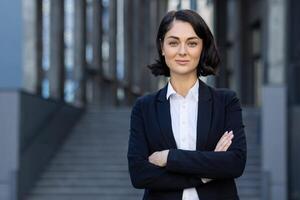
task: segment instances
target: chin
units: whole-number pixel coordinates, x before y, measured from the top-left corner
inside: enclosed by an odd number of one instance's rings
[[[186,76],[193,75],[196,73],[193,71],[173,71],[174,74],[181,76]]]
[[[181,75],[188,75],[192,74],[197,73],[195,69],[187,69],[187,67],[185,66],[180,66],[176,67],[176,69],[172,70],[171,70],[174,74]]]

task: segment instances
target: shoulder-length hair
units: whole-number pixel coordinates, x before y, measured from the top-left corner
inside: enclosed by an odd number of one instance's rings
[[[209,28],[205,22],[202,18],[197,12],[191,10],[187,10],[172,11],[168,12],[163,18],[160,24],[157,35],[156,40],[156,44],[159,57],[156,62],[147,66],[152,72],[155,76],[162,75],[169,77],[170,75],[170,70],[166,64],[164,56],[162,54],[162,46],[164,39],[165,35],[171,28],[174,20],[178,20],[190,23],[198,37],[203,40],[203,47],[201,55],[197,69],[197,76],[216,75],[220,58],[213,36]]]

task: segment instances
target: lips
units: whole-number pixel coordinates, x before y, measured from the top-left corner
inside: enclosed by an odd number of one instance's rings
[[[184,65],[188,63],[190,61],[186,60],[175,60],[176,63],[180,65]]]

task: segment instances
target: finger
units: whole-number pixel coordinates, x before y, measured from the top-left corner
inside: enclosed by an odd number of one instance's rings
[[[229,142],[227,142],[227,143],[221,146],[216,150],[220,152],[221,150],[222,152],[227,150],[227,147]]]
[[[223,147],[224,146],[230,141],[232,141],[233,137],[233,134],[229,134],[228,137],[224,138],[224,139],[220,145],[221,146]]]
[[[222,136],[219,141],[226,137],[227,135],[228,137],[228,131],[226,131]]]
[[[159,166],[160,164],[160,156],[159,152],[155,152],[149,157],[148,161],[149,159],[149,162],[155,165]]]
[[[148,161],[152,163],[153,160],[152,155],[148,157]]]
[[[227,151],[230,146],[232,143],[232,139],[228,140],[225,144],[224,142],[223,146],[220,147],[221,151]],[[233,136],[232,137],[233,139]]]
[[[228,140],[231,140],[232,134],[230,134],[230,131],[229,133],[225,134],[227,133],[223,134],[226,135],[220,139],[217,145],[217,147],[221,147],[225,145],[223,144],[228,142]]]
[[[230,137],[231,137],[232,133],[232,131],[228,132],[227,130],[223,135],[219,141],[221,143],[225,141],[223,140],[225,140]]]
[[[216,150],[220,151],[224,151],[225,148],[227,151],[228,146],[227,148],[228,144],[231,144],[233,136],[234,135],[230,135],[226,138],[224,138],[224,140],[220,142],[219,146],[218,144]]]
[[[230,146],[232,143],[231,139],[230,141],[227,142],[223,147],[222,151],[227,151]]]
[[[151,154],[148,158],[149,161],[154,162],[156,158],[156,152],[155,152]]]
[[[216,147],[221,146],[219,145],[223,142],[224,138],[226,138],[228,135],[228,131],[226,131],[219,140],[216,146]]]
[[[150,157],[149,162],[155,165],[157,165],[157,161],[155,159],[151,158]]]

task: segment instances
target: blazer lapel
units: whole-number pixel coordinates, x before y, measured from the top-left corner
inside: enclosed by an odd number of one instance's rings
[[[197,136],[196,149],[202,151],[206,149],[206,144],[208,135],[210,130],[212,114],[212,105],[211,94],[209,89],[208,86],[199,79],[199,88],[198,103],[198,107],[197,128]]]
[[[157,102],[156,112],[157,116],[159,125],[164,138],[170,149],[175,149],[177,148],[175,139],[173,134],[171,120],[170,108],[170,104],[169,99],[168,101],[166,97],[167,89],[167,85],[158,93]]]
[[[210,91],[207,85],[199,79],[199,85],[198,106],[197,129],[197,133],[196,150],[205,150],[208,136],[210,129],[212,114],[212,100]],[[171,121],[170,108],[170,102],[166,98],[167,88],[167,84],[158,94],[157,99],[157,103],[156,112],[160,128],[166,143],[167,143],[170,148],[177,148],[176,142],[173,134]]]

